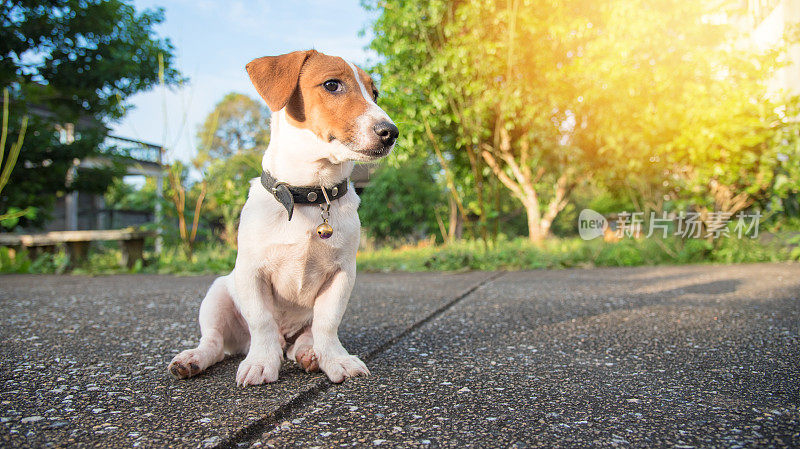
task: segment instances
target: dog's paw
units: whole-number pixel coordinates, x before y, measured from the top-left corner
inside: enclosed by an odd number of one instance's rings
[[[279,374],[280,364],[280,357],[274,360],[258,359],[253,360],[248,357],[243,360],[239,365],[236,378],[237,385],[243,387],[250,385],[258,385],[266,383],[271,383],[277,381]]]
[[[168,372],[177,379],[186,379],[194,376],[203,371],[202,364],[199,351],[196,349],[190,349],[182,352],[175,356],[168,366]]]
[[[298,348],[295,352],[295,359],[298,364],[308,373],[316,372],[319,371],[319,365],[318,360],[316,354],[313,349],[313,347],[309,345],[305,345]]]
[[[319,366],[332,382],[337,383],[341,383],[347,378],[361,376],[368,376],[370,373],[366,366],[357,356],[349,355],[332,357],[321,360]]]

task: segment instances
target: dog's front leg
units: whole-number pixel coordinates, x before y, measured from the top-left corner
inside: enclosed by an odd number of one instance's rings
[[[272,291],[268,281],[261,278],[257,269],[247,270],[237,268],[234,274],[235,279],[237,302],[241,314],[248,326],[250,337],[250,344],[248,354],[238,367],[236,380],[239,386],[255,385],[277,381],[283,356],[282,341],[273,313],[273,300]]]
[[[318,296],[314,305],[312,325],[313,347],[318,359],[319,367],[329,378],[333,382],[337,383],[342,382],[345,378],[363,375],[369,375],[369,371],[363,362],[357,357],[348,353],[341,343],[338,336],[338,328],[347,305],[355,281],[355,266],[351,273],[341,269],[329,280]]]

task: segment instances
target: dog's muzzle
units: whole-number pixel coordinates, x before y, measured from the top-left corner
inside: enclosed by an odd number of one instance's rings
[[[399,131],[397,127],[391,122],[384,121],[377,124],[373,127],[374,132],[377,134],[384,148],[388,148],[392,146],[395,142],[399,135]]]

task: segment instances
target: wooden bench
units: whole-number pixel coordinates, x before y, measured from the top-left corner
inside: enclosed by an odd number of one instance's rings
[[[155,232],[138,230],[133,228],[109,230],[58,231],[36,234],[0,234],[0,245],[31,250],[33,254],[43,251],[53,251],[59,243],[65,245],[72,264],[85,260],[87,256],[90,243],[94,241],[108,241],[115,240],[119,241],[122,253],[122,264],[129,268],[133,267],[137,260],[143,260],[144,237],[155,236]]]

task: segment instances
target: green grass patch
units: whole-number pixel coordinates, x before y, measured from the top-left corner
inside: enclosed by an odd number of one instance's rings
[[[773,235],[761,240],[745,239],[728,239],[712,242],[701,240],[662,239],[622,240],[618,242],[606,242],[601,240],[585,241],[578,238],[548,240],[540,244],[534,244],[525,239],[503,240],[488,244],[478,241],[465,241],[439,246],[390,248],[361,252],[357,260],[359,270],[368,272],[393,271],[429,271],[554,269],[575,267],[665,265],[704,263],[743,263],[797,260],[800,253],[787,238]]]
[[[122,255],[117,245],[112,243],[95,245],[91,248],[87,260],[74,265],[63,248],[53,253],[40,255],[34,258],[24,251],[18,252],[12,258],[8,248],[0,247],[0,273],[19,273],[58,274],[65,273],[94,275],[128,273],[151,273],[185,275],[212,274],[228,273],[234,266],[237,251],[220,243],[199,245],[190,260],[178,247],[168,247],[158,256],[152,250],[144,253],[145,262],[140,261],[130,269],[121,265]]]
[[[478,240],[465,240],[446,245],[410,246],[359,252],[357,260],[359,270],[364,272],[502,270],[555,269],[578,267],[664,265],[707,263],[743,263],[800,260],[800,236],[796,233],[767,234],[758,239],[725,238],[715,242],[695,239],[624,239],[618,242],[606,242],[601,240],[585,241],[578,238],[550,239],[536,245],[523,238],[486,243]],[[114,244],[96,245],[90,252],[88,260],[74,267],[64,250],[32,258],[27,252],[19,252],[13,257],[8,249],[0,247],[0,273],[67,273],[80,274],[153,273],[185,275],[227,273],[234,267],[236,250],[219,243],[199,244],[191,260],[176,247],[168,247],[158,257],[151,251],[145,253],[146,261],[128,269],[120,266],[121,256],[119,248]]]

